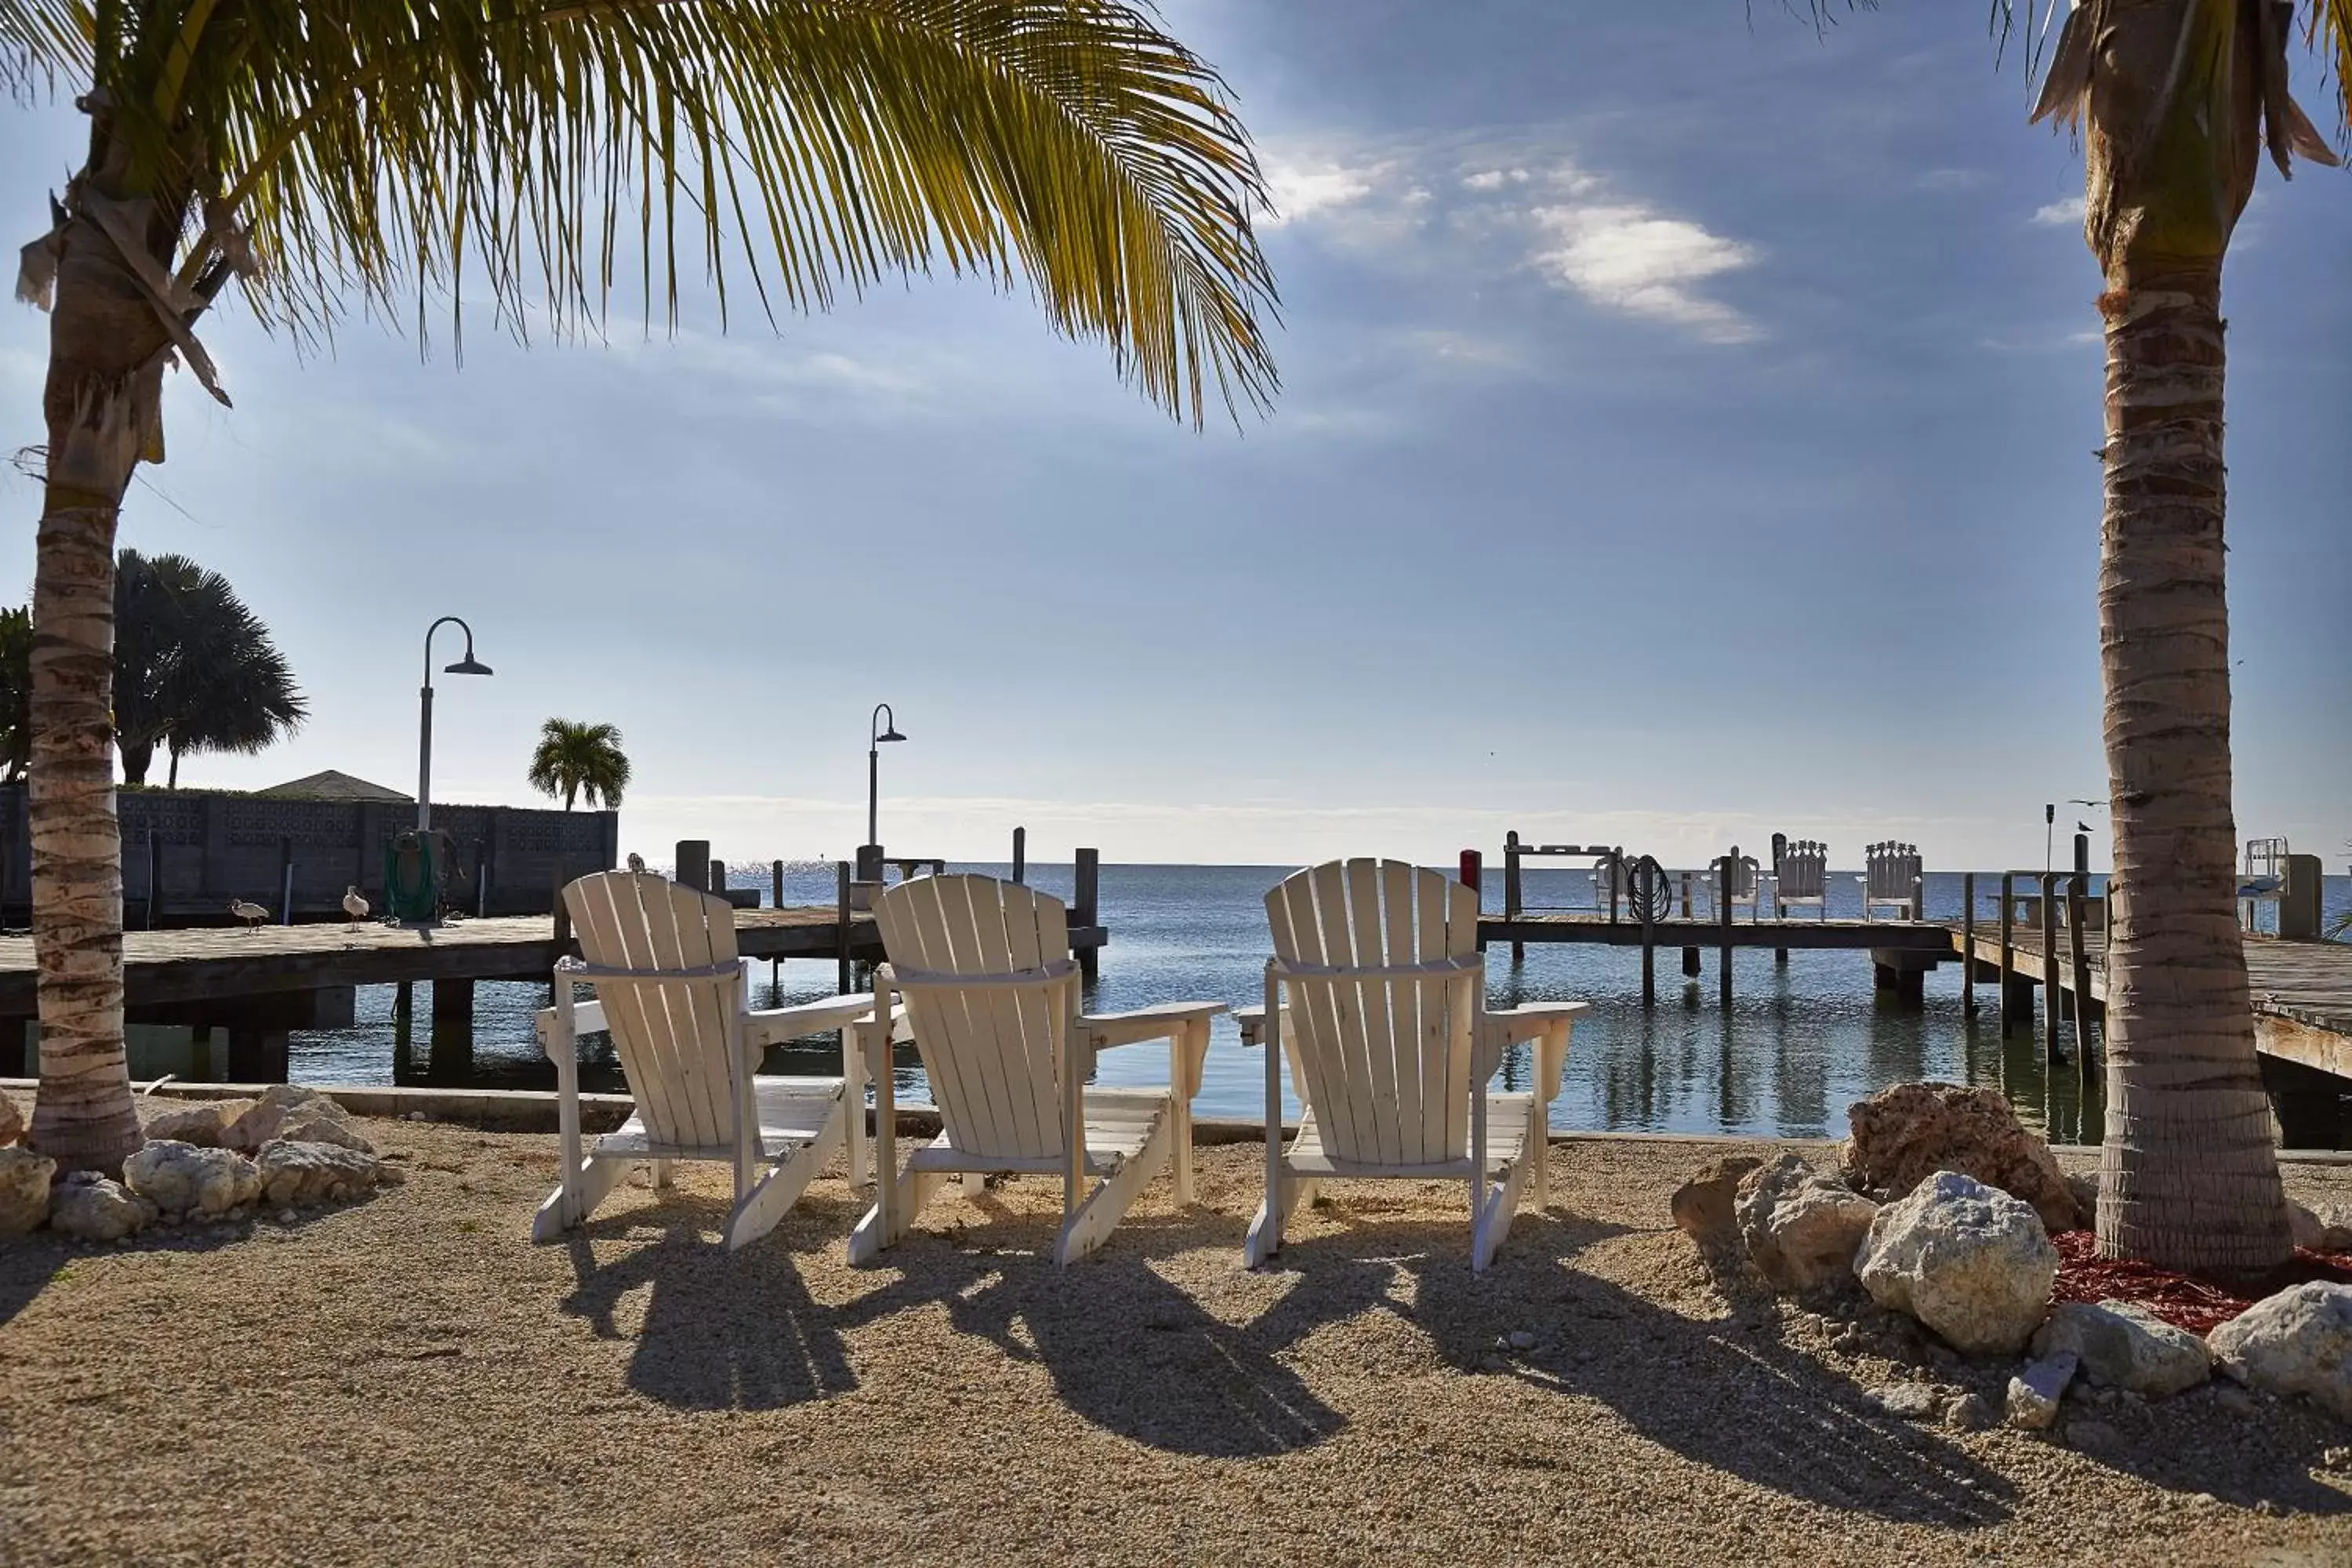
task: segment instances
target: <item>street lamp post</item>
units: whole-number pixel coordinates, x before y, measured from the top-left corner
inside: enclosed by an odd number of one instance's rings
[[[886,701],[875,707],[869,731],[869,806],[867,847],[877,863],[872,869],[873,879],[879,879],[878,798],[878,747],[880,743],[902,742],[907,738],[895,728],[895,715]]]
[[[445,673],[486,676],[494,672],[474,658],[470,627],[460,616],[444,616],[429,626],[425,645],[425,678],[421,689],[420,752],[416,825],[420,832],[430,828],[430,777],[434,689],[431,680],[432,639],[441,626],[455,624],[465,633],[466,649],[463,658],[446,667]]]

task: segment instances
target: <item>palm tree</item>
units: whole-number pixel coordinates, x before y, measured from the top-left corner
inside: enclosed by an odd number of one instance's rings
[[[115,581],[114,719],[125,784],[143,785],[158,743],[168,747],[173,786],[181,755],[204,750],[257,753],[302,724],[308,706],[268,631],[223,576],[175,553],[147,557],[127,548],[118,554]]]
[[[2048,63],[2034,120],[2053,116],[2078,129],[2086,157],[2085,237],[2102,269],[2106,365],[2104,521],[2098,597],[2116,896],[2107,950],[2107,1110],[2097,1223],[2100,1252],[2183,1269],[2255,1270],[2284,1262],[2293,1245],[2255,1044],[2236,909],[2224,546],[2222,264],[2265,150],[2284,176],[2292,156],[2338,161],[2286,90],[2294,0],[2078,0],[2054,39],[2033,36],[2033,7],[2025,5],[2028,53]],[[2308,38],[2332,61],[2342,110],[2352,117],[2352,0],[2308,0]],[[2000,33],[2008,37],[2013,0],[1997,0]],[[1829,21],[1832,0],[1813,0],[1815,22]]]
[[[87,159],[52,202],[55,227],[26,250],[19,292],[52,308],[44,504],[37,550],[32,816],[43,1078],[32,1139],[67,1167],[112,1165],[141,1141],[122,1062],[119,848],[110,781],[109,643],[116,520],[135,465],[163,458],[160,376],[173,358],[222,404],[229,400],[194,328],[233,279],[263,320],[314,342],[353,299],[387,317],[427,308],[478,278],[500,321],[545,321],[558,334],[601,324],[615,276],[635,275],[645,313],[675,323],[680,278],[711,276],[724,321],[730,260],[761,308],[820,310],[885,278],[947,268],[1026,285],[1060,331],[1108,339],[1118,368],[1148,399],[1200,425],[1208,400],[1262,407],[1276,384],[1259,319],[1273,310],[1273,282],[1250,226],[1265,189],[1244,132],[1216,74],[1139,10],[1111,0],[425,0],[403,5],[338,0],[0,0],[0,80],[20,102],[47,102],[60,80],[89,123]]]
[[[577,797],[584,791],[592,806],[617,809],[631,776],[630,763],[621,749],[622,734],[612,723],[587,723],[550,717],[544,723],[527,778],[533,787],[551,796],[561,795],[565,811],[572,810]]]

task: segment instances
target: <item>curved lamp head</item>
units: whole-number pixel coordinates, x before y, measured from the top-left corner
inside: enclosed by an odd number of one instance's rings
[[[467,675],[489,676],[494,673],[491,668],[475,659],[469,648],[467,655],[460,660],[446,667],[445,673]]]
[[[873,712],[869,733],[873,744],[905,741],[907,738],[896,729],[894,713],[888,703],[877,703]]]
[[[903,742],[908,738],[896,730],[894,725],[875,739],[877,743],[885,742]]]

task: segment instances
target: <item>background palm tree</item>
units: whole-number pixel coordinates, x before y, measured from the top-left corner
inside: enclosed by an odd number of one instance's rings
[[[170,784],[173,784],[181,755],[204,750],[257,753],[299,726],[307,716],[307,704],[266,627],[223,576],[175,553],[147,557],[127,548],[118,556],[115,584],[114,718],[125,784],[144,784],[158,743],[170,750]]]
[[[26,249],[18,291],[52,308],[44,504],[37,553],[31,795],[43,1079],[31,1137],[67,1167],[112,1165],[141,1141],[121,1056],[120,847],[113,811],[108,650],[118,509],[137,463],[163,459],[160,376],[174,357],[221,403],[228,399],[194,328],[233,279],[262,320],[313,342],[352,299],[391,320],[481,279],[501,321],[544,321],[559,334],[601,318],[616,270],[641,278],[642,310],[675,323],[680,274],[711,277],[723,319],[747,278],[761,308],[819,309],[884,277],[947,268],[1026,285],[1059,331],[1108,339],[1119,371],[1154,402],[1199,424],[1207,403],[1263,404],[1276,382],[1258,317],[1273,308],[1272,280],[1250,226],[1265,197],[1259,169],[1217,76],[1141,12],[1112,0],[0,0],[0,80],[21,103],[71,102],[89,118],[87,159],[53,199],[54,227]]]
[[[617,808],[631,776],[630,763],[621,749],[622,734],[612,723],[587,723],[550,717],[545,722],[527,775],[530,785],[543,793],[562,798],[565,811],[572,810],[576,798],[584,792],[592,807]]]
[[[2284,176],[2294,155],[2330,164],[2338,159],[2288,94],[2289,43],[2297,27],[2332,67],[2340,115],[2352,118],[2352,0],[2078,0],[2055,36],[2038,32],[2031,4],[1996,0],[1996,29],[2006,42],[2021,12],[2028,58],[2047,64],[2034,120],[2054,116],[2078,131],[2085,154],[2085,238],[2100,266],[2106,358],[2104,513],[2098,603],[2116,894],[2107,951],[2106,1118],[2097,1220],[2100,1252],[2187,1269],[2253,1270],[2284,1262],[2293,1246],[2255,1039],[2236,907],[2224,542],[2222,264],[2265,151]],[[1834,15],[1832,0],[1813,0],[1817,25]]]

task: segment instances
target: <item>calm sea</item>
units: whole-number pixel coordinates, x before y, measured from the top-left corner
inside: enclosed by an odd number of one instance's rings
[[[1736,953],[1735,1000],[1727,1014],[1718,1006],[1715,952],[1706,952],[1701,980],[1684,982],[1675,949],[1659,954],[1659,1005],[1641,1006],[1638,950],[1582,946],[1531,946],[1522,965],[1500,944],[1488,952],[1492,1004],[1564,998],[1590,1000],[1594,1009],[1579,1022],[1553,1125],[1562,1129],[1663,1131],[1796,1137],[1843,1132],[1847,1104],[1893,1082],[1927,1078],[1998,1085],[2029,1121],[2062,1141],[2099,1135],[2095,1071],[2087,1096],[2074,1063],[2045,1067],[2037,1033],[2003,1041],[1992,1016],[1992,986],[1979,986],[1980,1017],[1964,1019],[1957,963],[1929,975],[1924,1008],[1906,1009],[1875,992],[1866,953],[1792,952],[1781,966],[1768,949]],[[1279,867],[1103,866],[1099,881],[1100,916],[1112,933],[1088,1006],[1108,1010],[1183,999],[1259,1000],[1268,943],[1261,898],[1286,871]],[[431,1059],[425,996],[417,997],[417,1037],[404,1048],[394,1029],[392,987],[362,988],[354,1028],[296,1033],[289,1047],[295,1081],[356,1083],[454,1081],[514,1088],[551,1086],[552,1070],[533,1044],[530,1013],[546,1003],[543,984],[485,984],[478,988],[472,1063]],[[1228,1019],[1219,1019],[1197,1108],[1201,1115],[1262,1116],[1263,1064]],[[785,962],[772,984],[762,965],[755,1005],[770,1005],[832,994],[833,963]],[[1150,1044],[1106,1053],[1100,1077],[1108,1083],[1164,1081],[1165,1047]],[[1529,870],[1528,905],[1590,903],[1589,880],[1581,872]],[[838,1047],[828,1039],[774,1051],[772,1071],[837,1071]],[[1928,917],[1958,918],[1961,878],[1951,872],[1927,878]],[[833,872],[824,867],[787,881],[787,902],[831,903]],[[593,1087],[621,1088],[606,1043],[593,1039],[583,1080]],[[1832,881],[1830,915],[1860,914],[1852,875]],[[1070,867],[1032,867],[1034,884],[1067,898]],[[919,1067],[900,1068],[900,1098],[928,1099]],[[2352,904],[2352,878],[2327,879],[2329,910]],[[1488,873],[1485,907],[1501,908],[1500,873]],[[765,867],[737,885],[769,885]],[[953,868],[1006,874],[1003,865]]]

